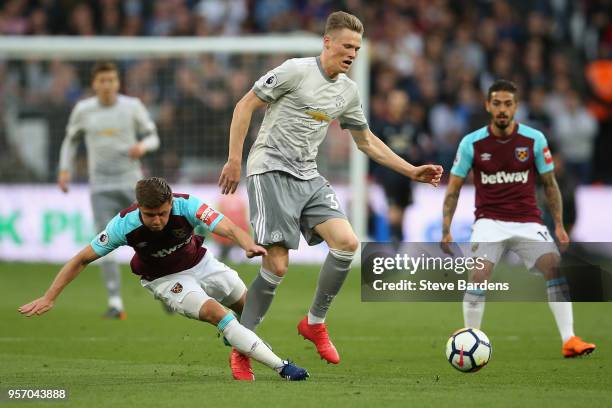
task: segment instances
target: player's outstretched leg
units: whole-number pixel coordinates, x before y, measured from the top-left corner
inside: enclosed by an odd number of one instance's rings
[[[280,245],[272,245],[267,247],[268,254],[263,257],[260,271],[252,283],[248,291],[245,303],[240,320],[241,324],[251,330],[255,331],[257,326],[261,323],[273,300],[278,286],[287,272],[289,259],[288,249]]]
[[[248,291],[244,308],[241,316],[240,323],[251,330],[256,330],[257,326],[260,324],[268,310],[275,296],[277,286],[279,285],[283,277],[275,274],[267,269],[262,265],[258,274],[252,283]]]
[[[322,266],[315,295],[308,314],[298,325],[298,333],[314,343],[321,358],[333,364],[338,364],[340,360],[339,354],[329,338],[325,318],[333,300],[340,290],[349,272],[355,252],[359,246],[359,242],[347,220],[342,218],[331,218],[315,226],[314,231],[327,242],[330,251]]]
[[[566,358],[576,357],[589,354],[595,350],[596,346],[594,344],[583,341],[580,337],[575,336],[573,322],[573,308],[570,299],[569,287],[566,278],[560,274],[560,259],[558,255],[553,253],[549,253],[541,256],[536,263],[536,267],[544,274],[546,281],[548,302],[562,339],[562,355]]]
[[[281,359],[254,333],[240,324],[232,313],[228,313],[225,317],[220,320],[217,326],[227,340],[241,355],[250,357],[278,372],[280,376],[288,380],[295,381],[305,380],[310,375],[307,371],[286,360]],[[254,380],[254,375],[249,378],[245,376],[245,378],[238,379]]]
[[[561,301],[569,298],[568,294],[559,294],[559,291],[567,291],[567,285],[564,278],[559,278],[547,281],[547,289],[549,301],[549,306],[552,312],[563,342],[561,353],[566,358],[576,357],[589,354],[595,350],[596,345],[584,341],[579,337],[574,334],[573,325],[573,312],[572,303],[568,301]]]
[[[120,295],[120,270],[117,262],[109,259],[110,260],[103,260],[100,265],[103,279],[108,292],[108,309],[103,316],[104,318],[113,319],[125,320],[127,316],[124,310],[122,299]]]
[[[287,270],[288,266],[288,250],[282,246],[276,245],[268,247],[268,255],[264,257],[260,271],[252,283],[247,293],[245,302],[241,312],[240,323],[246,328],[254,331],[263,319],[269,308],[275,296],[276,290]],[[252,373],[249,357],[241,354],[237,351],[233,350],[230,356],[230,365],[234,378],[239,379],[248,378],[249,372]]]
[[[572,304],[569,300],[569,289],[565,277],[555,277],[557,278],[547,280],[547,293],[549,302],[549,306],[554,317],[563,342],[561,353],[566,358],[576,357],[589,354],[595,350],[596,346],[594,344],[583,341],[580,337],[575,336],[573,326],[573,309]]]
[[[334,298],[340,290],[348,274],[352,260],[355,252],[330,248],[330,251],[322,267],[319,277],[317,289],[311,306],[308,315],[302,319],[298,325],[298,333],[308,340],[313,342],[321,358],[333,364],[338,364],[341,360],[336,348],[329,338],[326,324],[324,323],[326,315]]]
[[[485,304],[485,296],[483,291],[469,290],[465,292],[463,300],[463,305],[464,327],[480,329],[484,312]]]
[[[463,303],[464,326],[467,327],[479,329],[481,325],[485,307],[485,293],[480,290],[469,290],[464,294]],[[470,271],[471,277],[471,282],[481,283],[490,278],[494,268],[495,264],[484,259],[482,268]]]
[[[309,375],[307,370],[296,366],[289,361],[283,360],[279,357],[253,332],[240,324],[233,313],[229,312],[219,303],[215,299],[207,298],[204,294],[196,292],[189,292],[182,301],[183,304],[201,304],[199,311],[199,319],[216,325],[218,329],[233,348],[242,354],[254,359],[276,371],[283,378],[293,381],[305,380]]]

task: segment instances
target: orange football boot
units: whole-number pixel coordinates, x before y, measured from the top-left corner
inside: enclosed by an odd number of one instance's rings
[[[251,366],[249,357],[232,348],[232,351],[230,355],[230,366],[232,373],[232,375],[235,380],[246,381],[254,381],[255,377]]]
[[[595,350],[596,346],[595,344],[584,342],[579,336],[573,336],[563,344],[562,353],[565,358],[575,357],[589,354]]]
[[[340,362],[340,357],[335,347],[329,338],[326,325],[324,323],[320,324],[308,324],[308,318],[304,317],[299,323],[297,327],[298,331],[298,334],[314,343],[318,352],[322,359],[325,359],[328,363],[337,364]]]

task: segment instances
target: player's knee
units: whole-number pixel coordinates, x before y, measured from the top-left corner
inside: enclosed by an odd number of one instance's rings
[[[247,290],[245,289],[242,293],[242,294],[239,298],[239,299],[232,303],[229,301],[227,307],[239,315],[243,313],[242,312],[246,301]]]
[[[201,306],[199,313],[199,320],[205,321],[210,323],[216,326],[226,314],[227,316],[227,311],[222,305],[212,298],[208,298]]]
[[[264,265],[265,270],[279,277],[284,277],[288,270],[288,265],[285,259],[281,258],[269,258],[265,260]]]
[[[544,275],[545,279],[552,279],[556,278],[560,276],[560,259],[558,255],[552,253],[546,254],[540,257],[536,263],[536,268]]]
[[[201,320],[201,310],[206,301],[210,299],[207,295],[201,292],[192,291],[186,294],[182,300],[182,301],[178,303],[178,310],[177,311],[187,317],[198,320]]]
[[[285,276],[288,270],[288,266],[283,264],[273,264],[271,268],[268,270],[271,272],[275,275],[279,277],[281,277]]]
[[[334,243],[333,248],[336,249],[353,253],[356,252],[359,246],[359,242],[356,236],[352,233],[345,235],[341,237]]]
[[[354,257],[355,253],[354,251],[348,251],[331,248],[329,254],[339,261],[352,262]]]
[[[472,281],[479,283],[489,279],[491,276],[494,268],[494,264],[488,261],[483,261],[483,265],[481,268],[477,268],[472,271]]]
[[[548,264],[538,269],[543,275],[545,279],[550,280],[548,279],[553,279],[557,278],[561,275],[560,270],[560,268],[558,264]]]

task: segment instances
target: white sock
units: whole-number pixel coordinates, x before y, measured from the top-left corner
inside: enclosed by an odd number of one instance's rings
[[[315,324],[321,324],[325,322],[325,318],[322,318],[312,315],[309,311],[307,316],[308,320],[308,324],[310,325]]]
[[[481,324],[484,312],[485,302],[485,294],[470,292],[466,291],[463,301],[463,306],[464,326],[467,327],[480,329]]]
[[[574,335],[573,324],[573,319],[572,302],[549,302],[549,306],[553,314],[559,331],[563,342],[565,342]]]
[[[229,343],[241,353],[253,358],[255,360],[279,372],[283,369],[284,363],[255,333],[240,324],[233,314],[229,313],[220,322],[217,326]]]
[[[570,300],[569,288],[566,279],[563,277],[547,280],[547,294],[550,308],[553,314],[563,342],[565,342],[574,335],[573,326],[573,318],[572,303],[568,300]]]
[[[124,310],[122,299],[120,296],[110,296],[108,299],[108,306],[112,308],[114,308],[120,311]]]

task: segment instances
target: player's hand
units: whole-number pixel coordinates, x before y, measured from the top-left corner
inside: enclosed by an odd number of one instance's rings
[[[133,159],[140,159],[146,152],[146,150],[142,143],[139,143],[135,144],[129,148],[128,153],[129,157]]]
[[[41,297],[31,302],[19,307],[18,311],[28,317],[35,315],[41,315],[49,311],[54,305],[54,301],[50,300],[45,297]]]
[[[58,185],[62,192],[67,193],[69,189],[69,187],[68,187],[71,177],[70,172],[66,171],[67,170],[63,170],[59,172],[57,181]]]
[[[263,256],[267,255],[267,250],[263,247],[255,244],[250,247],[245,249],[245,252],[248,259],[258,256]]]
[[[443,252],[449,255],[454,256],[454,254],[451,249],[449,245],[453,242],[453,238],[450,232],[449,232],[445,234],[444,234],[440,242],[440,247]]]
[[[240,162],[232,161],[228,160],[224,166],[219,180],[218,184],[221,188],[222,194],[233,194],[236,190],[240,180],[241,164]]]
[[[570,240],[569,236],[566,231],[563,225],[557,225],[555,229],[555,234],[559,243],[559,245],[561,252],[563,252],[567,250],[569,246]]]
[[[443,172],[442,166],[438,165],[433,165],[429,164],[415,167],[412,174],[410,176],[413,180],[421,182],[430,184],[436,187],[439,185]]]

